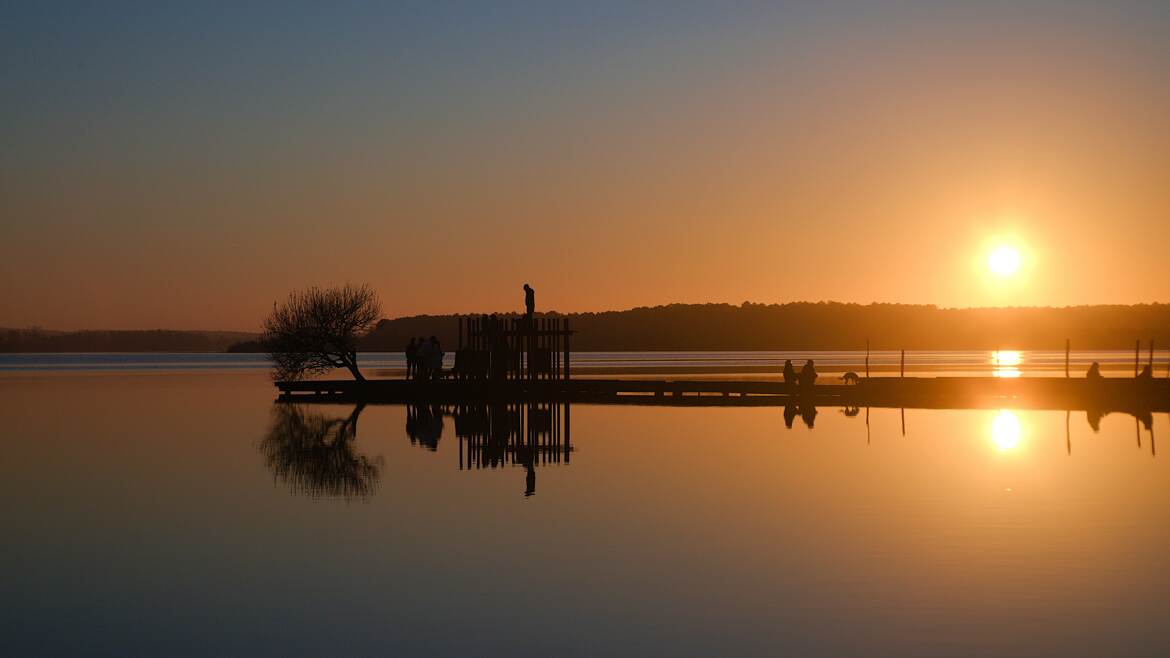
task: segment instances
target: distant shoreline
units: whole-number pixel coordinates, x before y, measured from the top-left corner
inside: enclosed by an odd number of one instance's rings
[[[784,304],[677,304],[598,313],[537,313],[537,317],[567,318],[575,332],[571,342],[573,351],[692,351],[833,350],[871,350],[1063,350],[1068,340],[1073,350],[1099,349],[1132,350],[1138,340],[1144,353],[1151,339],[1158,346],[1170,349],[1170,304],[945,309],[927,305],[818,303],[801,302]],[[113,352],[260,353],[259,332],[160,330],[53,331],[37,329],[0,329],[0,353]],[[361,342],[362,351],[400,352],[412,337],[437,335],[448,352],[458,347],[458,317],[477,314],[412,316],[381,320]]]

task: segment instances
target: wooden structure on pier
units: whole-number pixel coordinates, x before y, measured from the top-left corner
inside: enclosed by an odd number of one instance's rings
[[[488,381],[497,383],[527,381],[570,380],[570,339],[572,335],[568,318],[530,317],[504,317],[483,315],[459,318],[458,344],[452,378],[461,381]]]

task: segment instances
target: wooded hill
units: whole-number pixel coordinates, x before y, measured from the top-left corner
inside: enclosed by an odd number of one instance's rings
[[[1131,349],[1137,339],[1170,348],[1170,304],[1080,306],[1055,308],[1044,307],[944,309],[929,305],[818,303],[782,304],[676,304],[609,312],[567,314],[573,330],[572,349],[585,351],[650,350],[702,350],[864,349],[868,338],[872,349],[1063,349],[1068,338],[1074,349]],[[457,345],[457,324],[454,315],[406,317],[381,321],[363,342],[363,349],[371,351],[400,351],[411,337],[436,335],[449,351]]]
[[[255,338],[256,334],[241,332],[209,331],[135,330],[85,331],[69,332],[49,331],[38,329],[0,329],[0,352],[221,352],[238,342]]]
[[[1064,349],[1065,339],[1071,339],[1073,349],[1132,349],[1135,340],[1143,340],[1143,352],[1150,338],[1162,349],[1170,349],[1170,304],[1076,306],[1072,307],[943,309],[928,305],[817,303],[800,302],[784,304],[677,304],[598,313],[548,314],[549,317],[568,317],[575,332],[571,348],[580,351],[660,350],[781,350],[864,349],[868,338],[873,350],[920,349]],[[182,331],[60,331],[0,329],[0,352],[171,352],[264,351],[255,334],[243,332]],[[401,351],[412,336],[438,336],[448,352],[457,346],[456,315],[424,315],[383,320],[362,340],[363,351]]]

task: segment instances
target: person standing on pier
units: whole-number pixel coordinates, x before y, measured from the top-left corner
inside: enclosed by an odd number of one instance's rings
[[[535,291],[529,284],[525,283],[523,287],[525,294],[526,318],[530,323],[533,318],[535,307]]]
[[[407,370],[406,378],[409,380],[414,378],[416,367],[418,345],[414,337],[411,337],[409,342],[405,349],[405,354]]]

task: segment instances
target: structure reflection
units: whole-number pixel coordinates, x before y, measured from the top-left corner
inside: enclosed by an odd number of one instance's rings
[[[573,450],[570,437],[570,405],[566,403],[494,403],[496,404],[460,406],[453,410],[457,437],[459,442],[459,468],[471,470],[520,466],[525,469],[525,496],[535,495],[537,466],[563,463],[568,465]]]
[[[357,405],[347,417],[333,417],[292,404],[278,404],[273,407],[271,428],[259,445],[259,449],[275,478],[285,482],[293,493],[314,497],[367,498],[375,492],[383,463],[382,457],[372,458],[356,453],[353,443],[357,433],[357,421],[365,405]]]

